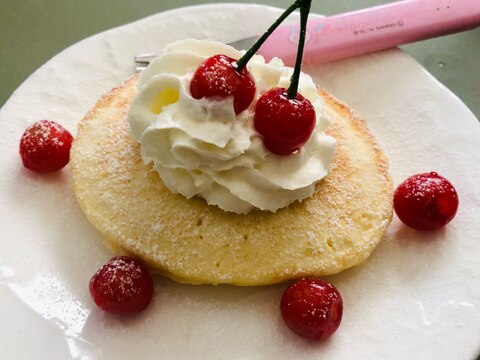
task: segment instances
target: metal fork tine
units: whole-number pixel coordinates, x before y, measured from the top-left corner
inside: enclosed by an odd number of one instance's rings
[[[151,61],[157,57],[158,57],[158,54],[147,53],[136,55],[134,59],[136,64],[149,64]]]
[[[257,41],[259,37],[258,36],[254,36],[252,37],[241,39],[240,40],[228,43],[228,45],[229,45],[237,49],[238,50],[247,50]]]
[[[156,58],[160,54],[146,53],[135,56],[134,60],[137,65],[136,72],[140,72],[144,70],[149,63]],[[256,36],[229,43],[232,46],[240,50],[247,49],[259,38]]]

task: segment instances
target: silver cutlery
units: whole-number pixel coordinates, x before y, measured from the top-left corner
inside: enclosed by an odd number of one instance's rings
[[[135,71],[138,73],[146,69],[150,62],[160,55],[159,54],[149,53],[142,53],[134,57],[134,61],[136,65]],[[235,41],[227,44],[239,50],[245,50],[251,47],[255,42],[258,38],[258,36],[254,36],[252,37],[246,38]]]

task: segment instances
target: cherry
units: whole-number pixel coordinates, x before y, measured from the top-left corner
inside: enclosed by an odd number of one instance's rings
[[[435,172],[414,175],[408,178],[398,186],[394,194],[394,206],[396,213],[402,222],[412,228],[419,230],[436,230],[448,224],[454,217],[457,211],[459,202],[456,190],[450,182]]]
[[[339,326],[342,318],[343,310],[343,302],[340,294],[334,286],[318,279],[310,278],[303,278],[298,280],[287,288],[282,297],[280,306],[282,317],[286,324],[292,331],[301,336],[309,339],[318,340],[322,340],[333,334]]]
[[[233,96],[234,111],[237,114],[248,108],[254,98],[256,89],[254,81],[248,70],[244,67],[240,69],[236,66],[236,60],[224,55],[215,55],[205,60],[196,70],[192,78],[190,86],[190,91],[193,98],[198,99],[205,98],[224,98],[229,96]]]
[[[151,300],[153,292],[153,280],[147,269],[139,262],[126,256],[118,256],[113,258],[99,269],[93,276],[89,283],[89,291],[96,305],[106,312],[119,315],[127,315],[137,313],[143,311],[149,304]]]
[[[257,102],[255,110],[254,125],[257,131],[263,136],[264,144],[271,152],[281,155],[286,155],[294,152],[304,145],[310,137],[315,127],[316,121],[315,111],[310,101],[298,93],[293,99],[289,98],[287,89],[283,88],[273,88],[262,95]]]
[[[48,120],[41,120],[28,127],[23,134],[20,141],[19,152],[24,166],[29,169],[41,173],[57,171],[61,169],[68,164],[70,157],[70,151],[73,138],[71,134],[64,128],[56,122]]]
[[[275,154],[282,155],[288,155],[300,149],[309,139],[316,125],[316,118],[315,111],[310,101],[298,93],[298,88],[306,34],[307,21],[311,6],[311,0],[296,0],[267,31],[258,42],[264,41],[278,24],[291,12],[298,8],[300,9],[300,31],[296,61],[289,88],[273,88],[262,95],[257,102],[255,110],[254,125],[257,131],[262,135],[265,147]],[[243,57],[238,63],[243,64]]]

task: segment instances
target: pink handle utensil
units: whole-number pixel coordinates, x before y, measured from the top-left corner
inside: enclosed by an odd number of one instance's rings
[[[306,45],[304,55],[304,64],[313,63],[320,63],[347,57],[389,48],[399,45],[475,28],[480,25],[480,0],[405,0],[385,5],[318,19],[310,20],[307,29]],[[280,58],[288,65],[293,65],[296,54],[299,28],[298,24],[278,27],[262,46],[258,52],[268,60],[275,56]]]

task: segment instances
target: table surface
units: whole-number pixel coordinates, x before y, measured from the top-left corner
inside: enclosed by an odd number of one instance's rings
[[[127,23],[155,13],[178,7],[208,3],[217,3],[222,1],[209,0],[203,1],[175,0],[84,0],[80,1],[60,0],[0,0],[2,7],[0,14],[0,76],[2,83],[0,90],[0,106],[2,106],[14,90],[33,72],[50,58],[67,47],[84,38],[107,29]],[[480,118],[480,35],[480,28],[470,31],[408,45],[401,47],[419,61],[434,76],[454,93]],[[392,1],[380,0],[347,0],[323,1],[315,0],[312,5],[312,10],[317,13],[329,15],[387,3]],[[292,0],[260,0],[248,1],[236,0],[237,3],[258,3],[281,7],[287,7]]]

